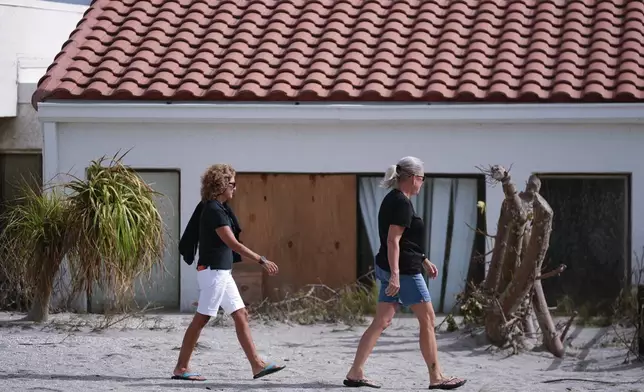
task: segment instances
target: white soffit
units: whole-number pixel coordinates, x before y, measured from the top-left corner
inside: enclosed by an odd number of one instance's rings
[[[40,121],[69,122],[108,122],[115,123],[137,122],[160,123],[306,123],[353,122],[406,123],[446,122],[451,123],[629,123],[637,124],[644,123],[644,103],[586,104],[443,104],[436,105],[418,104],[345,104],[305,103],[301,104],[265,103],[154,103],[59,101],[39,103],[38,108]]]

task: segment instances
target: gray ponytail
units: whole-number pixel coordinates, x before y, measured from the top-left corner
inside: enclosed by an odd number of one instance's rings
[[[399,175],[396,171],[397,167],[398,166],[394,164],[389,167],[385,173],[384,177],[380,184],[380,186],[384,188],[389,189],[396,186],[397,184]]]
[[[407,177],[415,175],[424,175],[424,169],[423,162],[417,158],[410,155],[399,160],[397,164],[391,165],[386,171],[383,179],[380,184],[380,186],[387,189],[398,187],[398,182],[401,177]]]

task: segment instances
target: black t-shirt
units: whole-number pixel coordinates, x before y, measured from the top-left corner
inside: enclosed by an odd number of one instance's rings
[[[397,225],[406,227],[399,242],[400,251],[399,258],[399,264],[400,274],[411,275],[417,274],[422,272],[422,263],[425,258],[424,245],[424,224],[421,218],[416,215],[411,200],[404,195],[400,190],[393,189],[386,195],[381,204],[378,216],[378,222],[380,242],[380,248],[376,258],[376,264],[386,271],[390,271],[388,260],[387,238],[390,225]]]
[[[205,202],[200,220],[199,235],[199,258],[198,265],[202,265],[210,267],[211,269],[226,270],[232,269],[233,259],[233,252],[221,239],[218,235],[215,230],[220,227],[225,226],[232,226],[232,221],[223,204],[215,200]]]

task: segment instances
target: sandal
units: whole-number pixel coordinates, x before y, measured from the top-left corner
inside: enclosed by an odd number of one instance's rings
[[[458,388],[462,386],[466,383],[466,379],[460,379],[456,377],[450,377],[446,379],[445,379],[437,384],[430,384],[429,389],[450,390]]]
[[[285,366],[278,366],[274,364],[268,364],[263,370],[256,374],[255,374],[253,378],[256,379],[275,373],[285,368]]]
[[[356,380],[345,379],[343,383],[345,386],[350,387],[366,387],[377,388],[381,388],[381,386],[377,384],[372,381],[366,379]]]
[[[178,380],[197,381],[204,381],[206,380],[202,375],[198,373],[189,372],[185,372],[179,375],[174,375],[170,378],[173,379]]]

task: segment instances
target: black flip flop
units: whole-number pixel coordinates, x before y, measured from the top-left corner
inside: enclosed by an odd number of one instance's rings
[[[454,383],[452,382],[459,379],[455,377],[451,377],[447,379],[438,384],[430,385],[428,389],[449,390],[455,389],[460,387],[464,385],[466,383],[466,379],[462,379],[458,382]]]
[[[255,374],[253,378],[256,379],[260,378],[265,376],[279,371],[285,368],[285,366],[279,366],[272,364],[268,364],[263,370],[256,374]]]
[[[381,386],[371,381],[366,379],[356,380],[345,379],[343,382],[344,385],[348,387],[364,387],[377,388],[381,388]]]

